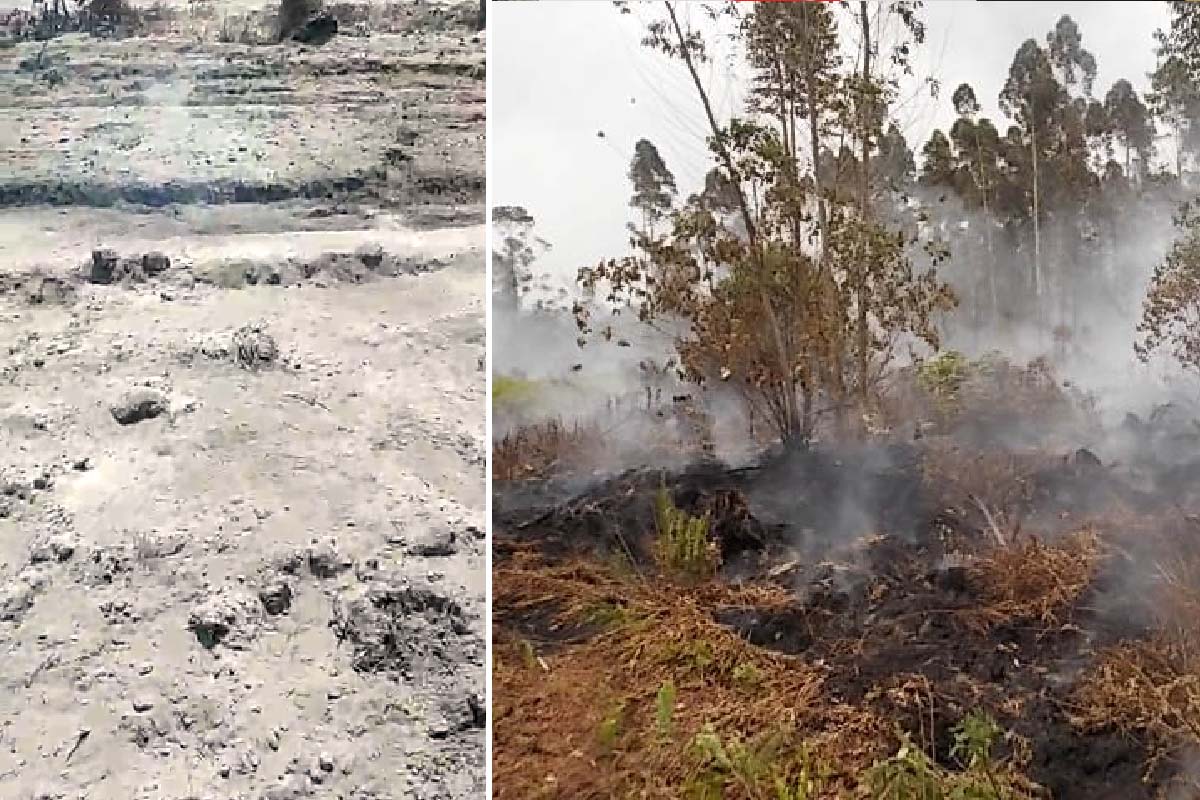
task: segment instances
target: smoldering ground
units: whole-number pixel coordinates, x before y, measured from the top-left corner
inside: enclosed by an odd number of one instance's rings
[[[997,198],[971,160],[981,153],[979,105],[954,101],[958,134],[941,173],[933,145],[909,167],[883,153],[914,155],[897,127],[879,138],[871,175],[897,164],[896,191],[879,189],[880,214],[906,234],[916,275],[924,268],[924,244],[949,245],[936,273],[956,291],[958,307],[937,319],[941,354],[898,335],[872,404],[848,427],[818,389],[816,434],[798,446],[780,446],[747,413],[745,386],[711,369],[702,388],[673,377],[664,406],[624,409],[637,424],[613,425],[611,397],[655,392],[636,369],[646,360],[667,364],[687,329],[634,333],[636,305],[580,293],[561,275],[557,306],[499,316],[499,338],[522,350],[497,369],[526,369],[525,420],[514,414],[493,443],[498,702],[496,781],[502,796],[523,796],[531,770],[580,797],[634,790],[663,797],[701,777],[752,797],[731,758],[696,758],[695,751],[756,754],[761,739],[788,742],[778,768],[811,775],[816,752],[842,788],[861,789],[880,768],[940,770],[946,782],[972,770],[961,757],[962,722],[981,709],[1000,725],[996,756],[1011,797],[1154,797],[1189,789],[1200,707],[1193,699],[1199,573],[1193,549],[1200,509],[1195,487],[1199,425],[1196,379],[1160,352],[1143,362],[1135,353],[1152,274],[1179,235],[1170,216],[1194,189],[1183,167],[1148,166],[1147,151],[1124,133],[1124,166],[1108,133],[1063,129],[1057,200],[1041,205],[1038,178],[1018,180],[1030,140],[1019,113],[1009,113]],[[593,335],[575,351],[570,307],[575,300],[620,313],[614,343]],[[1116,83],[1102,102],[1069,74],[1047,67],[1068,110],[1115,108],[1131,96]],[[1019,46],[1009,78],[1014,87],[1042,44],[1034,37]],[[1046,38],[1051,48],[1079,41],[1073,21],[1064,16]],[[1006,83],[1000,106],[1021,105]],[[1080,69],[1096,60],[1075,46]],[[856,161],[847,150],[829,161]]]
[[[1052,382],[1040,390],[1056,393],[1052,423],[1022,425],[1022,419],[997,412],[998,398],[916,441],[885,438],[855,446],[824,445],[764,456],[753,466],[732,469],[711,461],[684,468],[633,470],[605,480],[592,476],[497,484],[494,516],[499,583],[523,571],[531,549],[549,564],[628,562],[635,574],[658,581],[656,498],[664,485],[674,505],[696,518],[705,517],[720,554],[722,580],[734,585],[783,587],[791,599],[782,607],[747,604],[711,607],[712,618],[752,646],[785,653],[821,667],[825,691],[840,701],[865,704],[927,741],[939,757],[952,764],[950,726],[970,709],[987,708],[1030,747],[1025,773],[1056,797],[1151,797],[1183,775],[1168,745],[1165,760],[1153,760],[1162,743],[1147,734],[1106,725],[1080,726],[1072,710],[1111,648],[1123,642],[1154,641],[1162,631],[1191,627],[1182,606],[1169,604],[1174,579],[1164,566],[1185,563],[1199,501],[1191,477],[1200,466],[1193,448],[1163,446],[1196,437],[1195,409],[1165,404],[1110,429]],[[572,617],[551,592],[532,606],[498,604],[499,635],[526,639],[548,654],[597,634],[552,619]],[[920,712],[881,698],[882,688],[915,679],[935,687]],[[1024,589],[1010,585],[1006,559],[1022,572],[1053,571]],[[931,730],[919,720],[926,713],[937,717]]]
[[[853,445],[826,434],[805,449],[782,449],[753,442],[738,395],[705,406],[705,392],[677,383],[698,397],[715,427],[735,432],[707,454],[696,439],[680,438],[658,451],[645,445],[663,418],[637,412],[638,426],[597,425],[594,437],[578,439],[579,459],[556,449],[544,474],[532,469],[516,481],[498,481],[494,490],[497,584],[514,587],[511,604],[497,602],[498,643],[531,641],[534,651],[569,663],[575,648],[602,647],[607,625],[571,614],[579,586],[568,581],[535,600],[511,583],[530,574],[530,557],[548,571],[580,563],[622,563],[643,581],[660,582],[655,505],[664,486],[673,505],[694,518],[707,518],[725,586],[783,588],[787,602],[703,605],[709,620],[750,647],[783,653],[820,672],[826,696],[874,712],[921,740],[942,763],[954,765],[952,725],[973,709],[987,709],[1012,736],[1005,748],[1026,775],[1055,798],[1150,798],[1191,785],[1188,735],[1169,725],[1102,713],[1079,714],[1081,703],[1138,704],[1114,699],[1114,674],[1152,697],[1189,668],[1180,655],[1120,673],[1122,647],[1154,653],[1165,635],[1190,636],[1194,560],[1189,554],[1200,514],[1196,483],[1200,421],[1194,378],[1165,358],[1140,363],[1133,351],[1140,306],[1150,274],[1176,232],[1151,214],[1112,259],[1122,297],[1083,275],[1059,289],[1072,297],[1077,339],[1055,341],[1053,327],[1017,315],[976,325],[968,306],[947,321],[946,345],[962,353],[963,372],[949,397],[921,381],[922,363],[898,364],[869,438]],[[536,325],[519,312],[501,320],[501,341],[559,341],[524,363],[532,376],[562,376],[561,398],[538,411],[562,422],[560,443],[572,448],[572,434],[612,415],[604,394],[641,395],[640,357],[670,358],[670,337],[643,332],[597,373],[605,377],[577,395],[565,387],[608,357],[568,340],[574,321],[545,311]],[[953,251],[944,272],[964,293],[985,278],[979,263]],[[911,707],[897,693],[902,685],[924,685],[925,699]],[[1193,708],[1169,702],[1155,713],[1190,720]],[[504,429],[510,436],[538,422],[537,416]],[[501,765],[520,754],[502,739]],[[1016,249],[1004,256],[1015,270],[1026,262]],[[605,601],[621,605],[621,590],[609,590]]]

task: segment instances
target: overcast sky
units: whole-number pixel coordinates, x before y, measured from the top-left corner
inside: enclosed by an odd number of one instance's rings
[[[492,85],[489,184],[494,205],[523,205],[535,216],[538,233],[555,247],[542,264],[567,280],[578,267],[624,251],[630,189],[625,174],[636,141],[643,137],[655,142],[685,195],[697,189],[708,166],[703,115],[685,68],[639,45],[645,22],[661,12],[659,3],[631,3],[635,13],[624,16],[605,0],[544,0],[540,2],[496,2],[489,9]],[[928,36],[915,65],[916,77],[904,88],[898,114],[911,148],[918,153],[933,127],[948,127],[954,117],[949,95],[959,83],[969,82],[1002,132],[1009,125],[997,108],[997,98],[1017,47],[1029,37],[1043,41],[1061,14],[1071,14],[1081,29],[1084,46],[1096,56],[1099,70],[1094,93],[1102,98],[1114,79],[1128,78],[1141,93],[1148,88],[1147,73],[1154,69],[1153,32],[1169,23],[1166,2],[1095,3],[1087,2],[981,2],[933,0],[923,7]],[[746,72],[726,55],[705,68],[705,77],[722,119],[739,108]],[[939,80],[943,88],[936,101],[920,83],[926,76]],[[701,23],[700,9],[681,4],[693,21]]]

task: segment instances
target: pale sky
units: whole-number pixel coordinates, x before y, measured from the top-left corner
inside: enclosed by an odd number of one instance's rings
[[[695,191],[709,166],[704,141],[707,127],[685,68],[640,46],[644,22],[662,13],[658,3],[633,3],[634,15],[622,15],[606,0],[543,0],[539,2],[497,2],[489,5],[491,64],[489,187],[493,205],[523,205],[536,217],[538,233],[555,247],[542,264],[567,281],[578,267],[625,251],[630,189],[625,176],[635,141],[644,137],[654,142],[678,180],[681,196]],[[1002,132],[1010,123],[998,112],[997,99],[1015,51],[1028,37],[1042,41],[1062,14],[1070,14],[1080,26],[1084,46],[1095,55],[1099,68],[1094,93],[1101,98],[1115,79],[1127,77],[1140,93],[1149,88],[1147,75],[1154,67],[1152,32],[1169,24],[1169,10],[1166,2],[970,2],[963,0],[931,0],[922,9],[928,36],[915,61],[916,78],[935,77],[943,87],[936,101],[913,80],[904,91],[898,113],[911,148],[918,154],[933,127],[947,128],[955,118],[949,95],[962,81],[972,84],[987,114]],[[715,64],[705,69],[708,88],[724,118],[740,106],[746,71]],[[698,8],[681,4],[694,21],[702,19]]]

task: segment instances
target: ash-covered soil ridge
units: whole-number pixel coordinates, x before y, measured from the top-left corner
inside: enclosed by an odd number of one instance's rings
[[[0,175],[0,208],[41,205],[109,207],[124,204],[159,208],[173,204],[270,203],[291,200],[353,200],[395,207],[409,205],[477,205],[483,200],[484,49],[480,35],[466,29],[335,37],[322,47],[203,42],[184,35],[103,39],[70,33],[46,42],[24,41],[0,50],[0,104],[9,120],[0,135],[5,168]]]
[[[0,646],[7,664],[0,700],[0,793],[1,797],[226,800],[465,798],[484,792],[485,524],[484,429],[483,38],[456,12],[442,25],[346,28],[323,46],[223,41],[210,22],[180,10],[170,22],[122,39],[69,34],[0,49],[0,194]]]

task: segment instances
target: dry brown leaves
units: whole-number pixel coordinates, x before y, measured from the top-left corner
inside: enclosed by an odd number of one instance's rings
[[[1171,540],[1161,546],[1172,551],[1158,560],[1145,590],[1158,619],[1159,634],[1151,640],[1124,643],[1103,653],[1077,692],[1077,722],[1084,727],[1096,728],[1113,727],[1132,734],[1145,735],[1161,757],[1200,747],[1200,557],[1188,552],[1191,540],[1183,531],[1163,525],[1158,532],[1169,531]]]
[[[1162,743],[1189,741],[1200,743],[1200,676],[1193,659],[1165,639],[1146,642],[1126,643],[1109,650],[1077,692],[1079,704],[1076,716],[1077,723],[1090,728],[1115,727],[1131,733],[1147,733]]]
[[[783,592],[764,587],[734,588],[713,583],[693,588],[617,578],[593,566],[544,567],[530,557],[498,567],[494,579],[494,604],[501,616],[519,608],[554,606],[564,626],[594,617],[596,605],[620,609],[607,629],[578,644],[538,647],[511,629],[496,630],[494,656],[494,796],[498,798],[677,798],[698,766],[689,743],[708,724],[722,736],[748,741],[775,732],[852,776],[891,743],[892,727],[869,712],[831,701],[822,695],[822,672],[805,661],[754,647],[712,620],[714,607],[769,606],[791,602]],[[659,729],[656,702],[660,688],[669,680],[677,692],[669,735]],[[731,789],[727,798],[750,797]]]
[[[1145,739],[1150,755],[1145,772],[1150,775],[1163,763],[1200,747],[1200,669],[1195,657],[1163,636],[1155,640],[1122,644],[1105,652],[1074,693],[1073,723],[1085,730],[1115,730]],[[1200,786],[1179,786],[1191,790],[1190,794],[1171,795],[1194,797]],[[1185,771],[1177,776],[1174,782],[1189,781]]]
[[[1164,510],[1155,515],[1125,513],[1114,515],[1109,524],[1125,542],[1136,542],[1142,552],[1155,552],[1158,557],[1135,577],[1144,602],[1156,618],[1157,633],[1151,638],[1124,642],[1100,653],[1073,695],[1073,722],[1084,730],[1115,730],[1145,740],[1151,756],[1145,772],[1149,775],[1161,765],[1200,750],[1200,555],[1196,554],[1197,519],[1177,511]],[[1200,790],[1189,770],[1182,770],[1174,779],[1173,797],[1198,797]]]
[[[1076,603],[1091,583],[1102,554],[1100,542],[1094,531],[1084,530],[1064,537],[1053,544],[1046,544],[1032,536],[1008,545],[994,548],[986,555],[972,562],[968,571],[970,580],[984,600],[979,608],[963,612],[961,616],[968,624],[982,630],[1013,621],[1028,621],[1051,627],[1068,623]]]

